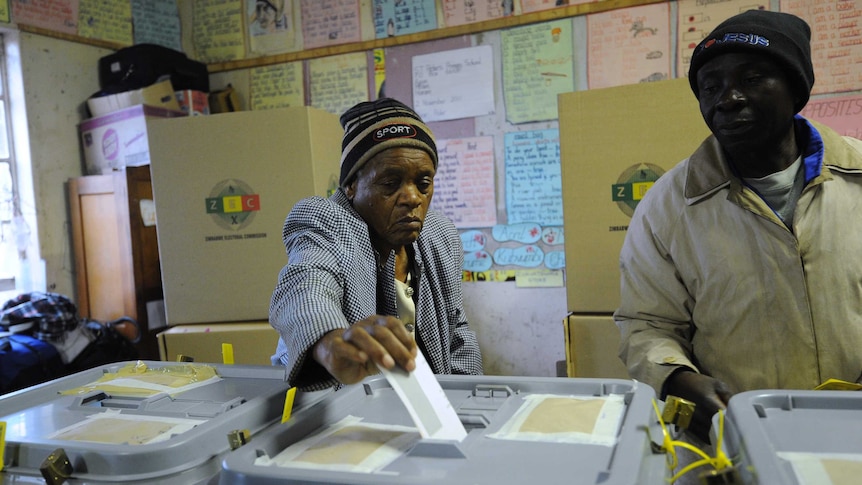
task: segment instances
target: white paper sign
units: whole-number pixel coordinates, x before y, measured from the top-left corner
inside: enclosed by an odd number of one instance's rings
[[[493,75],[493,60],[491,45],[480,46],[416,56],[412,57],[413,75],[413,107],[424,121],[441,121],[494,114]]]

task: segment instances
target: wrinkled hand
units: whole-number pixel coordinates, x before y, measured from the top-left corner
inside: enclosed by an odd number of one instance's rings
[[[330,331],[317,342],[313,349],[313,356],[331,375],[344,384],[354,384],[378,372],[376,364],[392,370],[397,364],[409,372],[415,368],[415,360],[418,350],[414,340],[400,320],[391,316],[374,315],[355,323],[349,328]]]
[[[710,442],[709,435],[712,417],[720,410],[726,409],[726,405],[733,393],[725,383],[714,378],[691,371],[680,371],[672,375],[668,380],[666,386],[667,395],[673,395],[694,402],[696,407],[689,430],[706,443]]]

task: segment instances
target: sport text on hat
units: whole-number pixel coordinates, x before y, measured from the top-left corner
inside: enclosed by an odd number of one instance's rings
[[[436,169],[438,160],[435,140],[430,130],[416,113],[410,108],[397,100],[389,98],[382,98],[375,101],[363,102],[356,105],[341,115],[340,121],[345,131],[342,142],[341,172],[339,184],[343,187],[350,183],[355,175],[366,162],[384,150],[396,147],[410,147],[425,150],[430,156]]]

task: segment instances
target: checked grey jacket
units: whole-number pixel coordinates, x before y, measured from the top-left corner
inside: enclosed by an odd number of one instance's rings
[[[328,198],[310,197],[297,203],[286,218],[283,230],[283,239],[289,260],[280,273],[270,304],[270,324],[281,334],[272,363],[286,365],[290,383],[302,390],[317,390],[336,385],[337,381],[309,355],[311,348],[326,332],[347,326],[374,314],[397,315],[394,276],[394,257],[390,257],[385,268],[378,273],[377,256],[371,244],[367,225],[353,208],[341,188]],[[461,280],[463,260],[462,244],[454,226],[441,212],[429,211],[419,238],[414,244],[414,277],[418,279],[415,287],[417,342],[435,374],[483,374],[482,361],[476,337],[469,327],[463,305]]]

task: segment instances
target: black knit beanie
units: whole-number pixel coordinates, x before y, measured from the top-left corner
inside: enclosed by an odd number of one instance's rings
[[[731,17],[720,24],[694,48],[689,69],[689,81],[695,96],[699,98],[697,82],[697,71],[710,60],[722,54],[734,52],[750,52],[759,53],[771,57],[785,68],[793,87],[799,98],[795,111],[800,112],[807,102],[814,83],[814,75],[810,50],[811,31],[809,25],[802,19],[791,14],[761,10],[749,10]]]
[[[416,113],[410,108],[397,100],[389,98],[382,98],[375,101],[362,102],[354,106],[341,115],[340,121],[345,131],[342,142],[341,170],[339,184],[343,187],[350,183],[358,170],[370,159],[385,149],[396,147],[411,147],[425,150],[430,156],[436,169],[438,158],[435,140],[430,130]]]

